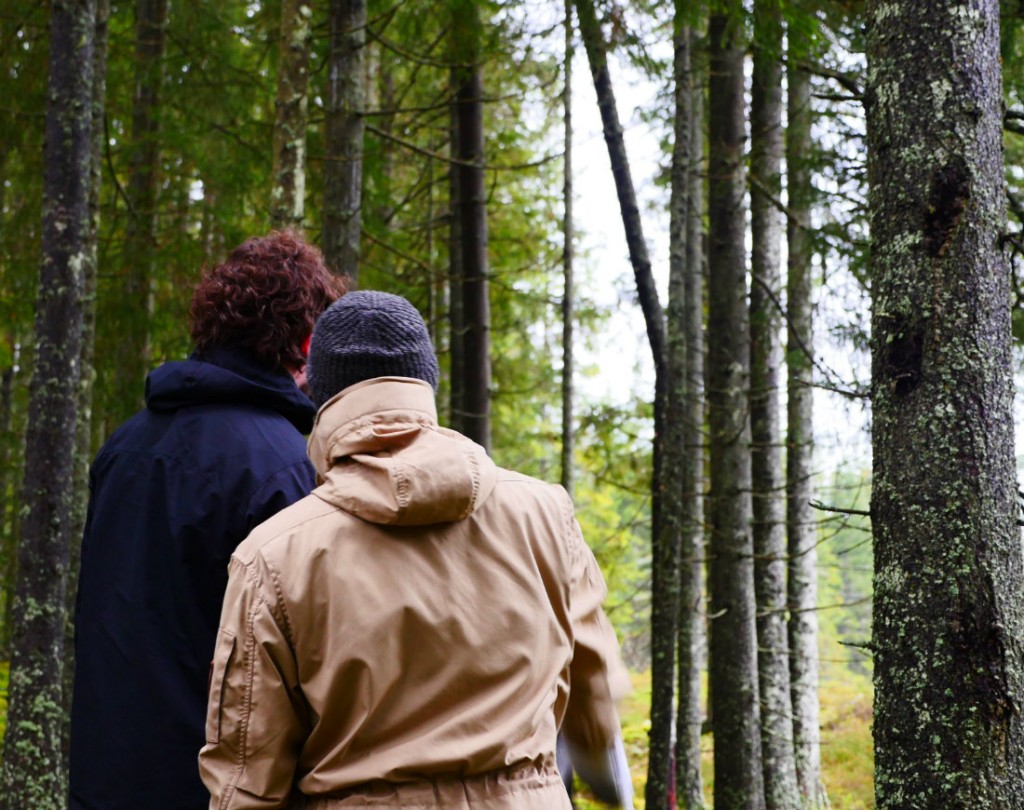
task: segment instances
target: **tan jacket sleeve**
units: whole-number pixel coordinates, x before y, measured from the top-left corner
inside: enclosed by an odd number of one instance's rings
[[[295,659],[289,638],[287,617],[275,603],[272,576],[259,558],[247,565],[232,557],[211,676],[206,726],[206,743],[199,755],[200,774],[211,795],[210,810],[242,810],[250,808],[286,808],[292,791],[297,759],[307,732],[307,716],[298,683]]]
[[[573,659],[571,663],[569,699],[562,730],[573,744],[591,752],[607,750],[621,731],[615,704],[631,690],[629,674],[621,658],[618,641],[611,624],[603,609],[607,588],[593,553],[583,539],[578,522],[572,517],[571,529],[576,550],[571,593],[571,613],[575,639]]]

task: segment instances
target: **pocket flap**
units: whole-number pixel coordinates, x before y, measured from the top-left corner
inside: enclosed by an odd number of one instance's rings
[[[221,714],[224,682],[235,648],[235,635],[221,628],[218,633],[213,662],[211,666],[206,727],[206,741],[214,745],[220,741],[221,721]]]

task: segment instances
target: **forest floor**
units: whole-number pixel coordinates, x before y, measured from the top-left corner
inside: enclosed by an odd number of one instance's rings
[[[871,733],[872,700],[870,682],[865,678],[844,679],[838,680],[823,680],[821,692],[822,751],[824,781],[829,794],[832,810],[872,810],[874,806],[872,780],[873,763]],[[650,678],[646,673],[633,676],[635,688],[622,707],[623,736],[631,767],[636,795],[636,810],[644,810],[643,788],[646,777]],[[703,756],[705,786],[710,808],[713,785],[711,737],[706,735]],[[8,665],[4,661],[0,666],[0,740],[3,736],[7,705]],[[577,793],[576,810],[601,810],[604,806],[594,801],[582,789]]]
[[[871,734],[872,698],[870,681],[865,677],[832,680],[823,679],[821,685],[822,760],[823,780],[827,789],[832,810],[873,810],[873,759]],[[646,779],[650,692],[650,678],[648,673],[634,675],[634,691],[626,700],[622,708],[623,737],[633,776],[636,810],[643,810],[645,805],[643,792]],[[705,790],[708,808],[712,806],[713,785],[712,766],[712,737],[704,736],[704,747],[702,753]],[[575,803],[577,810],[607,810],[605,806],[593,800],[579,784]]]

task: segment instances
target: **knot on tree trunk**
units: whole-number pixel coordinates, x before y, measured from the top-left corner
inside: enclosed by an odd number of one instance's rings
[[[884,369],[896,396],[905,396],[915,390],[920,380],[923,354],[924,336],[922,326],[908,322],[896,326],[892,332],[895,336],[884,348]]]
[[[966,165],[962,157],[956,156],[944,166],[936,170],[931,177],[925,214],[924,231],[924,245],[931,258],[940,258],[945,255],[951,238],[959,223],[971,194],[970,180]]]

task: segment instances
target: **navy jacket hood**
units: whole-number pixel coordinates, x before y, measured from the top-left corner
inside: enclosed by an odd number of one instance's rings
[[[245,402],[253,406],[270,409],[284,416],[300,433],[307,434],[311,431],[316,409],[311,400],[296,385],[288,372],[269,369],[249,350],[238,348],[216,348],[201,354],[193,353],[188,360],[167,362],[150,373],[146,381],[146,404],[150,410],[166,412],[200,404]]]

